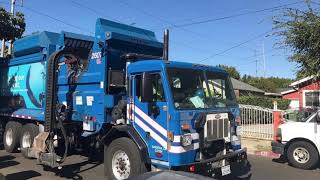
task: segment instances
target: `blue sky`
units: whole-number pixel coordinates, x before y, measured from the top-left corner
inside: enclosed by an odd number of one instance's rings
[[[159,1],[151,0],[49,0],[24,0],[24,7],[17,6],[17,10],[25,13],[27,25],[25,34],[29,34],[33,32],[47,30],[57,32],[63,30],[78,33],[89,34],[94,32],[95,22],[98,17],[103,17],[107,19],[114,20],[127,24],[133,24],[137,26],[155,31],[158,39],[162,41],[163,28],[170,27],[170,60],[193,62],[195,63],[205,59],[202,63],[211,65],[222,64],[234,66],[240,71],[241,75],[248,74],[255,76],[257,70],[259,76],[263,76],[265,71],[266,76],[273,76],[295,78],[296,65],[286,59],[291,51],[280,50],[274,47],[277,38],[269,35],[254,38],[272,29],[272,17],[280,14],[280,11],[266,11],[258,13],[245,15],[227,19],[194,25],[186,26],[182,28],[172,27],[172,25],[180,25],[243,13],[277,6],[297,2],[293,0],[270,0],[266,1],[258,0],[201,0],[197,1],[191,0],[176,1],[164,0]],[[9,9],[8,3],[12,0],[1,0],[0,4]],[[249,42],[225,52],[224,51],[241,43],[250,40]],[[266,70],[264,71],[263,58],[262,54],[264,45]],[[289,6],[290,7],[302,7],[306,6],[302,3]],[[44,15],[48,15],[64,22],[65,24]],[[22,1],[17,0],[17,4],[20,5]]]

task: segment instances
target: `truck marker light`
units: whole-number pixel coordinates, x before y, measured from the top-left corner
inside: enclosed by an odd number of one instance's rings
[[[163,157],[163,154],[158,152],[155,153],[156,157],[161,158]]]
[[[174,136],[173,132],[168,132],[168,138],[171,142],[172,141],[174,140]]]
[[[91,116],[89,120],[92,121],[96,121],[96,117],[92,116]]]
[[[88,121],[96,121],[96,117],[92,116],[84,116],[84,120],[87,122]]]
[[[195,172],[195,166],[193,165],[189,167],[189,171],[191,172]]]
[[[182,130],[189,130],[190,129],[190,125],[188,124],[182,124],[181,127]]]

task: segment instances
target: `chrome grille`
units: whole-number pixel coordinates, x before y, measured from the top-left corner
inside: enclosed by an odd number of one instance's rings
[[[204,137],[208,140],[206,141],[211,141],[219,139],[226,138],[229,136],[229,130],[230,126],[229,123],[228,114],[226,113],[222,113],[220,114],[208,114],[206,118],[206,123],[204,129]]]

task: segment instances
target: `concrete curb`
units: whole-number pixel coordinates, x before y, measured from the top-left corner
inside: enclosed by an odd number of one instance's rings
[[[271,158],[280,158],[280,154],[273,153],[272,151],[247,151],[247,154],[252,155],[264,157]]]

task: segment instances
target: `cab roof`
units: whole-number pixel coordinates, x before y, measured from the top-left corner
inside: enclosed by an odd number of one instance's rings
[[[140,72],[153,71],[157,71],[165,69],[166,67],[175,68],[191,69],[198,70],[205,70],[227,74],[227,72],[223,69],[218,67],[200,64],[191,63],[176,61],[153,60],[152,60],[145,60],[141,61],[138,61],[134,63],[133,63],[129,66],[128,71],[130,73]]]

